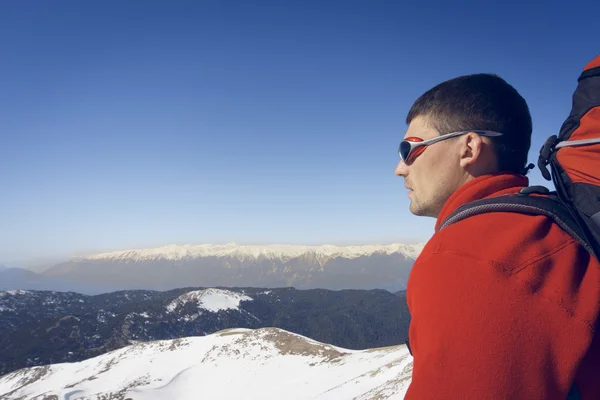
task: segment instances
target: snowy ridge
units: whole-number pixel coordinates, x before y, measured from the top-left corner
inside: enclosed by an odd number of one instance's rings
[[[179,307],[189,303],[196,303],[199,310],[206,310],[212,312],[217,312],[223,310],[237,310],[241,301],[249,301],[253,300],[251,297],[238,293],[227,290],[212,288],[194,291],[186,293],[180,296],[167,305],[167,312],[173,312]]]
[[[0,377],[0,397],[4,399],[43,398],[74,399],[106,399],[129,398],[134,400],[172,399],[176,400],[199,399],[277,399],[306,400],[310,399],[331,400],[403,399],[410,382],[412,371],[412,360],[405,345],[365,350],[349,350],[315,341],[306,337],[275,328],[255,329],[230,329],[202,337],[192,337],[180,339],[139,343],[77,363],[66,363],[23,369]]]
[[[0,297],[10,296],[21,295],[25,295],[29,293],[29,291],[23,290],[9,290],[7,291],[0,291]]]
[[[294,245],[239,245],[235,243],[217,245],[212,244],[190,245],[170,245],[156,248],[119,251],[88,256],[80,258],[87,260],[102,260],[143,261],[163,259],[172,260],[179,260],[191,258],[210,257],[233,257],[241,259],[252,258],[287,259],[300,257],[307,254],[322,258],[340,257],[347,258],[355,258],[363,256],[368,256],[378,253],[389,255],[395,253],[399,253],[409,258],[415,259],[423,248],[425,244],[406,244],[372,245],[343,246],[327,245],[314,246]]]

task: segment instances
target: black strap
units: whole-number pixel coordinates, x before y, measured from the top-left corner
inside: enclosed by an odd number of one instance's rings
[[[552,180],[551,174],[547,167],[550,161],[550,156],[555,150],[555,146],[558,140],[557,135],[552,135],[546,140],[544,144],[540,150],[538,161],[538,166],[544,178],[549,181]]]
[[[533,215],[544,215],[551,218],[564,230],[574,238],[593,256],[595,255],[593,248],[590,244],[584,231],[566,206],[552,193],[542,197],[538,196],[529,196],[529,194],[536,191],[531,188],[527,188],[520,194],[513,194],[478,200],[468,203],[460,207],[443,221],[439,226],[438,231],[452,224],[472,216],[492,212],[514,212]]]
[[[567,396],[566,400],[581,400],[581,396],[579,391],[575,383],[573,383]]]

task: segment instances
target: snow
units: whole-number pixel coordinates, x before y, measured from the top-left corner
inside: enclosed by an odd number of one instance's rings
[[[178,321],[183,321],[188,322],[196,320],[200,315],[201,317],[201,313],[197,313],[199,314],[188,315],[178,318]]]
[[[284,398],[292,400],[403,399],[409,384],[412,372],[412,360],[405,345],[365,350],[350,350],[322,343],[277,328],[231,329],[200,337],[139,343],[79,363],[65,363],[25,369],[0,377],[0,397],[10,399],[58,396],[62,400],[75,393],[71,398],[130,398],[134,400],[174,399],[182,400],[203,398],[218,399],[238,399],[243,398],[267,400]]]
[[[0,292],[0,297],[4,297],[8,295],[14,296],[15,295],[24,295],[29,293],[29,291],[23,290],[7,290],[9,291]]]
[[[269,259],[288,259],[301,257],[305,255],[312,255],[318,258],[325,258],[340,257],[349,259],[372,255],[378,253],[386,255],[398,253],[415,260],[425,244],[402,244],[398,243],[386,245],[364,245],[346,246],[324,245],[317,246],[276,244],[263,246],[255,245],[239,245],[235,243],[217,245],[213,244],[189,245],[170,245],[156,248],[119,251],[88,256],[83,258],[89,260],[105,260],[142,261],[162,259],[171,260],[178,260],[205,257],[234,257],[240,259],[250,258],[255,259],[262,257]]]
[[[167,312],[173,312],[179,307],[189,303],[196,303],[199,310],[206,310],[212,312],[217,312],[223,310],[238,310],[241,301],[253,301],[251,297],[242,294],[227,290],[212,288],[194,291],[186,293],[180,296],[167,305]]]

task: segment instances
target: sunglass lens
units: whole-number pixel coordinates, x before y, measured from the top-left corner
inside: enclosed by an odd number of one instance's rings
[[[406,141],[402,141],[400,144],[399,153],[402,159],[402,160],[406,161],[409,155],[411,149],[411,145],[410,142]]]

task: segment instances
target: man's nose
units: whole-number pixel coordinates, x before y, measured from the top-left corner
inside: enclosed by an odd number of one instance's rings
[[[407,173],[407,167],[405,163],[401,160],[402,161],[399,161],[394,171],[396,176],[400,176],[405,177]]]

